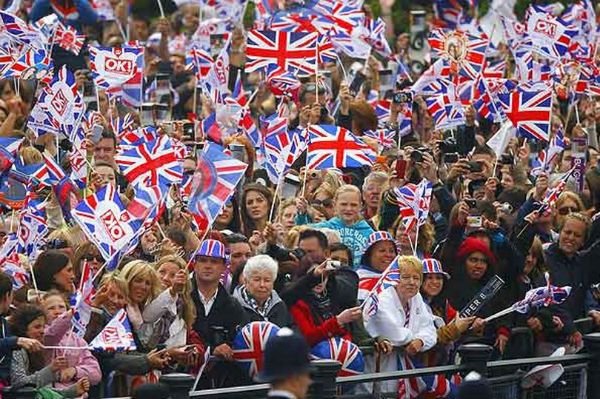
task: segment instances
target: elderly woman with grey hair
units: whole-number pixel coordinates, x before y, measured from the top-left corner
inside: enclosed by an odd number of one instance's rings
[[[244,284],[235,289],[233,296],[242,306],[251,321],[269,321],[280,327],[291,326],[291,319],[286,306],[273,288],[278,272],[278,264],[274,259],[267,255],[256,255],[248,260],[245,265],[243,271],[243,276]]]

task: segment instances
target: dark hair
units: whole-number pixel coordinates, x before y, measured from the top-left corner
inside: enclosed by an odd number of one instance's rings
[[[62,291],[61,287],[57,286],[54,280],[54,276],[67,266],[71,259],[64,253],[58,250],[48,250],[41,253],[36,260],[33,266],[33,271],[35,275],[36,282],[39,290],[46,291],[55,288]]]
[[[335,243],[329,246],[329,250],[331,254],[333,252],[336,251],[345,251],[347,254],[349,261],[349,266],[353,266],[353,253],[351,249],[346,245],[340,242],[341,243]]]
[[[6,295],[11,293],[13,290],[12,282],[10,278],[7,274],[2,271],[0,271],[0,300],[2,300]]]
[[[232,244],[243,243],[249,243],[248,238],[243,235],[238,233],[234,233],[225,237],[225,241],[230,245]]]
[[[101,135],[101,139],[110,139],[113,141],[113,145],[116,149],[117,145],[117,138],[115,134],[111,131],[106,129],[104,129]]]
[[[45,317],[45,313],[40,307],[35,305],[25,304],[14,311],[11,316],[9,324],[12,333],[18,337],[27,337],[27,329],[30,323],[40,317]],[[45,365],[45,357],[37,355],[31,356],[29,356],[29,373],[34,372],[42,369]]]
[[[248,237],[250,237],[256,228],[255,222],[248,216],[248,211],[246,207],[246,199],[249,192],[254,191],[259,193],[264,196],[266,200],[268,205],[268,209],[270,209],[273,201],[273,195],[270,189],[261,184],[255,183],[250,183],[245,186],[242,193],[240,211],[241,209],[241,217],[243,224],[243,228],[244,234]]]
[[[474,150],[472,154],[473,155],[481,155],[479,154],[487,155],[491,156],[495,158],[496,156],[494,152],[491,148],[486,145],[477,145]]]
[[[303,231],[302,231],[299,236],[299,242],[306,239],[313,238],[317,238],[320,247],[325,251],[328,247],[328,240],[326,235],[322,232],[318,230],[312,229],[307,229]]]
[[[231,221],[225,226],[219,226],[222,228],[216,228],[218,227],[215,223],[215,229],[220,230],[229,230],[233,232],[241,232],[241,225],[240,208],[238,200],[235,195],[230,198],[233,211]]]
[[[178,245],[182,247],[184,247],[187,241],[186,235],[185,234],[182,230],[178,228],[173,227],[168,229],[166,235],[167,237]]]

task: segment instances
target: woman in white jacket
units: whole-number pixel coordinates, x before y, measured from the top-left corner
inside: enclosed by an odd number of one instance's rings
[[[392,345],[405,347],[401,349],[397,349],[381,357],[381,371],[395,371],[403,368],[399,360],[405,355],[412,357],[419,353],[429,350],[436,344],[437,336],[432,316],[419,292],[423,277],[422,268],[422,262],[414,256],[402,256],[398,258],[400,278],[397,285],[386,289],[379,294],[379,303],[377,313],[365,319],[364,323],[367,330],[372,337],[385,337]],[[381,392],[398,392],[398,381],[386,381],[381,383]]]

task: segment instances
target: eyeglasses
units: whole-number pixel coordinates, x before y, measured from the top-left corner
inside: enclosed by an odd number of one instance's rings
[[[558,209],[558,213],[561,215],[567,215],[571,213],[578,212],[579,212],[579,210],[578,208],[565,206]]]
[[[96,260],[96,262],[100,263],[104,261],[104,258],[100,255],[99,254],[97,255],[87,254],[83,256],[82,259],[89,262],[89,261]]]
[[[486,258],[470,257],[466,259],[472,263],[480,263],[487,264],[488,262]]]
[[[317,199],[313,200],[309,203],[313,206],[317,206],[330,207],[333,205],[333,201],[331,199],[319,200],[315,200]]]

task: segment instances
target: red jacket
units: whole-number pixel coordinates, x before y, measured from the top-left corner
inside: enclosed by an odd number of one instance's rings
[[[352,342],[352,337],[350,333],[339,324],[335,316],[325,320],[320,319],[318,324],[317,324],[309,305],[303,300],[299,300],[290,307],[289,311],[300,331],[304,336],[311,347],[324,340],[333,337],[340,336]]]

